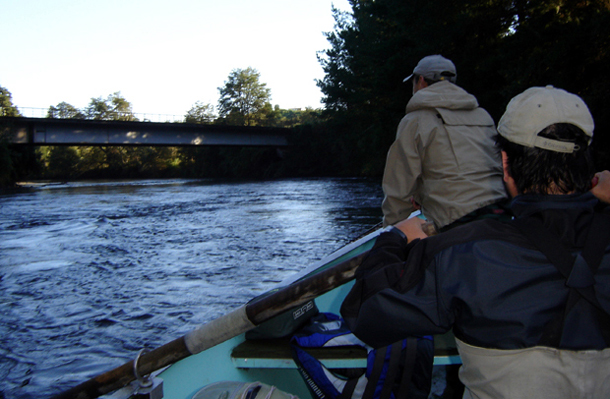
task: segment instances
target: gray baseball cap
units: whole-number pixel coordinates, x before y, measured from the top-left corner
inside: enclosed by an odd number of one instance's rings
[[[402,82],[406,82],[412,78],[414,74],[420,75],[427,79],[435,81],[448,80],[453,83],[455,83],[457,75],[456,68],[452,61],[440,55],[431,55],[421,59],[414,69],[412,74],[405,78]]]
[[[536,147],[556,152],[571,153],[580,149],[572,142],[560,141],[538,136],[540,132],[549,126],[558,123],[567,123],[577,126],[589,137],[589,145],[593,136],[594,122],[591,114],[587,106],[582,99],[578,96],[552,86],[532,87],[512,99],[509,103],[504,114],[498,124],[497,130],[499,134],[511,142],[528,147]]]

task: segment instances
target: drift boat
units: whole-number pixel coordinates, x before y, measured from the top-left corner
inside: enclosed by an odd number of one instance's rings
[[[363,237],[351,243],[280,284],[272,290],[255,298],[243,306],[190,332],[184,336],[150,352],[140,352],[136,358],[120,367],[94,378],[55,397],[60,398],[95,398],[105,394],[108,399],[138,398],[169,399],[200,399],[206,397],[202,391],[207,386],[224,381],[239,382],[261,382],[303,399],[308,399],[312,397],[292,358],[288,338],[266,339],[246,339],[246,332],[291,313],[296,317],[311,308],[313,299],[319,311],[338,314],[342,301],[352,287],[355,270],[373,246],[378,236],[383,230],[376,229]],[[367,368],[366,350],[357,350],[352,347],[316,348],[309,351],[329,369]],[[435,337],[435,352],[434,365],[449,365],[462,363],[450,335]]]

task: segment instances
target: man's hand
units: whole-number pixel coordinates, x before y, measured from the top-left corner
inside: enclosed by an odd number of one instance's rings
[[[596,173],[592,181],[592,186],[591,193],[595,195],[600,201],[610,204],[610,171],[606,170],[601,172]]]
[[[424,232],[423,227],[426,223],[425,221],[417,217],[414,217],[409,219],[404,220],[396,224],[395,227],[401,230],[407,237],[408,244],[410,243],[415,239],[423,239],[429,236]]]

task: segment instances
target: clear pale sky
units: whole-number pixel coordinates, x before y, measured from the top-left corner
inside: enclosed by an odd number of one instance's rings
[[[118,91],[131,104],[135,113],[183,115],[198,101],[216,106],[219,98],[218,87],[223,86],[232,70],[253,67],[261,73],[260,79],[271,91],[271,103],[285,109],[310,107],[321,108],[321,93],[314,81],[325,76],[315,54],[331,47],[322,32],[333,31],[334,23],[330,6],[350,11],[348,0],[170,0],[0,0],[0,85],[10,91],[17,107],[47,108],[64,101],[78,108],[86,107],[91,98],[104,97]]]

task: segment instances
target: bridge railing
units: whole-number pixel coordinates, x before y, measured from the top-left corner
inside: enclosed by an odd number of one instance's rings
[[[133,115],[138,121],[147,122],[156,122],[160,123],[169,122],[184,122],[185,116],[183,115],[160,114],[146,113],[129,113],[129,115]],[[22,116],[30,118],[46,118],[48,113],[48,108],[19,107],[18,107],[17,107]]]

